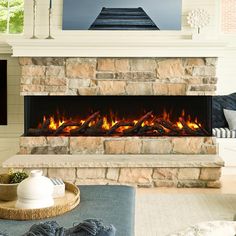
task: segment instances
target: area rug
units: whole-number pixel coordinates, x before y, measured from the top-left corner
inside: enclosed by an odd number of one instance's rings
[[[236,210],[236,195],[226,194],[176,194],[154,193],[150,193],[146,194],[140,194],[137,196],[136,209],[136,236],[164,236],[182,230],[191,225],[206,221],[225,220],[233,220]]]

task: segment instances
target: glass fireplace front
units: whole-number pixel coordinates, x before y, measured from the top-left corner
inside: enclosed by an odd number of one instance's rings
[[[212,136],[211,108],[212,96],[25,96],[25,122],[24,135],[27,136],[155,136]]]

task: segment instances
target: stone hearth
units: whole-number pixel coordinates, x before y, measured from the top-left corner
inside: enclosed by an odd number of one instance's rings
[[[129,184],[150,187],[154,186],[179,187],[220,187],[219,180],[223,163],[218,154],[218,149],[214,138],[209,137],[74,137],[20,137],[20,153],[3,163],[3,167],[29,170],[33,168],[42,168],[47,176],[59,176],[66,180],[72,181],[78,184]],[[38,95],[42,96],[65,95],[77,96],[92,95],[178,95],[213,95],[216,89],[216,66],[217,58],[63,58],[34,58],[26,57],[18,59],[22,68],[21,87],[21,96],[28,96]]]

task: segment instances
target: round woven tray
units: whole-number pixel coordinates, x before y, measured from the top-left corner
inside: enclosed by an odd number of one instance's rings
[[[42,219],[56,216],[61,215],[73,209],[79,204],[80,200],[80,190],[74,185],[70,183],[65,182],[65,190],[66,188],[65,196],[61,198],[58,198],[54,199],[54,206],[46,208],[34,209],[19,209],[15,208],[15,205],[16,201],[7,201],[9,202],[0,201],[0,218],[2,219],[19,220],[31,220]]]

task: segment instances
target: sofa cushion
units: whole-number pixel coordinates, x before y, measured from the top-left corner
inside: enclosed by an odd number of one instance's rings
[[[228,127],[228,124],[225,118],[223,111],[223,109],[236,110],[236,93],[233,93],[233,94],[222,96],[213,96],[212,103],[212,127],[215,128]]]
[[[227,121],[228,125],[231,131],[232,130],[236,130],[236,110],[232,110],[224,109],[224,114]]]

